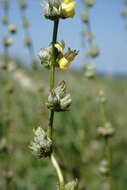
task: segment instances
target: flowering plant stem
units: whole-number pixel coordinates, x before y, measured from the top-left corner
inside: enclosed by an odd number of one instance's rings
[[[51,91],[54,87],[55,83],[55,70],[56,54],[56,50],[54,46],[57,41],[57,36],[58,30],[59,20],[55,20],[54,23],[54,28],[53,32],[52,45],[53,56],[52,61],[50,73],[50,89]],[[60,190],[64,190],[64,180],[62,172],[58,163],[55,157],[54,153],[52,153],[50,157],[52,163],[56,171],[58,178],[59,182],[59,186]],[[49,118],[48,131],[48,135],[51,140],[52,140],[53,136],[53,125],[54,115],[54,111],[52,110],[51,109]]]
[[[107,138],[105,138],[105,151],[107,159],[108,160],[110,169],[110,173],[108,177],[109,183],[109,190],[113,190],[113,187],[112,176],[111,172],[112,168],[112,153],[109,143],[109,139]]]
[[[109,163],[109,167],[110,169],[108,178],[109,186],[109,190],[112,190],[113,189],[112,174],[111,175],[112,167],[112,151],[110,147],[110,143],[109,140],[111,140],[107,137],[104,138],[104,143],[105,149],[104,147],[105,155],[105,156],[107,160]],[[105,107],[102,103],[100,106],[100,112],[102,116],[102,120],[104,120],[101,122],[105,124],[107,121],[107,119],[105,111]]]

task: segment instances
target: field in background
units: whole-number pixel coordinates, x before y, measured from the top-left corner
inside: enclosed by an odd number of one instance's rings
[[[48,117],[48,111],[45,104],[49,89],[48,88],[49,78],[47,70],[35,71],[10,62],[10,71],[8,75],[10,81],[8,86],[6,86],[6,81],[7,77],[6,72],[1,71],[0,80],[0,132],[1,136],[0,149],[0,158],[3,164],[0,167],[0,171],[7,166],[10,165],[13,172],[13,188],[17,190],[55,190],[57,185],[55,178],[56,178],[54,170],[48,160],[48,159],[38,161],[32,156],[28,146],[33,136],[32,129],[41,124],[46,130]],[[58,72],[58,78],[69,81],[69,88],[73,98],[73,104],[71,108],[71,112],[68,112],[63,115],[61,113],[57,113],[55,117],[55,136],[57,149],[56,150],[61,166],[68,181],[74,178],[79,178],[79,190],[91,190],[106,190],[107,187],[104,179],[99,175],[98,168],[99,161],[102,156],[102,149],[103,143],[99,138],[97,134],[97,128],[99,125],[101,119],[98,112],[98,105],[96,97],[96,92],[93,88],[92,81],[91,83],[86,81],[83,73],[74,71],[64,72]],[[104,88],[108,99],[108,103],[106,109],[108,117],[116,129],[116,134],[114,138],[112,138],[111,144],[113,152],[113,168],[114,190],[116,186],[118,190],[126,190],[127,184],[127,148],[127,90],[126,86],[127,80],[126,78],[122,79],[115,77],[99,77],[97,80],[96,87],[101,86]],[[3,176],[0,172],[0,189],[2,190],[5,182]],[[9,118],[6,118],[6,105],[9,109]],[[6,94],[7,90],[9,93],[9,99],[8,106],[6,101],[8,98]],[[8,122],[10,126],[4,125]],[[59,81],[57,77],[55,81]]]

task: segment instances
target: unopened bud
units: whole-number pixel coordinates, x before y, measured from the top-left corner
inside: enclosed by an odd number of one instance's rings
[[[127,10],[124,8],[123,8],[120,13],[123,18],[126,18],[127,16]]]
[[[22,22],[22,24],[24,28],[28,28],[29,26],[29,22],[27,18],[24,18]]]
[[[44,158],[50,156],[52,151],[52,144],[53,144],[51,139],[47,136],[46,132],[40,127],[39,127],[35,130],[34,131],[34,139],[31,143],[30,148],[31,149],[33,154],[38,158]]]
[[[94,0],[84,0],[85,4],[87,7],[91,7],[95,4]]]
[[[72,102],[70,94],[66,94],[66,85],[64,81],[62,81],[57,88],[52,90],[48,98],[47,108],[48,106],[48,108],[53,110],[57,112],[68,111],[68,109],[70,106]]]
[[[40,50],[39,54],[38,55],[39,59],[41,60],[41,64],[45,65],[43,66],[49,69],[51,65],[52,51],[52,46],[49,46],[46,50],[46,47],[44,50],[44,48]]]
[[[95,65],[86,64],[85,67],[85,76],[89,79],[94,79],[96,74],[95,71]]]
[[[0,153],[4,153],[8,152],[8,146],[6,138],[2,138],[0,141]]]
[[[27,5],[25,1],[24,0],[20,0],[19,4],[21,9],[26,9],[27,7]]]
[[[83,11],[81,15],[81,18],[84,23],[88,23],[89,21],[89,15],[87,9]]]
[[[7,184],[10,184],[12,182],[14,175],[13,171],[10,169],[8,169],[4,171],[4,177],[6,180]]]
[[[30,47],[32,44],[32,40],[28,37],[24,40],[24,44],[26,47]]]
[[[56,20],[60,18],[61,12],[60,5],[61,7],[61,1],[57,0],[48,0],[48,2],[44,2],[43,4],[44,10],[44,16],[48,19],[52,20]]]
[[[106,160],[102,160],[99,167],[99,172],[103,175],[108,175],[110,171],[110,169],[109,162]]]
[[[9,37],[5,37],[3,43],[5,47],[7,47],[11,46],[13,42],[12,40],[13,39]]]
[[[7,16],[3,16],[2,18],[2,22],[4,25],[8,25],[9,21],[8,23],[8,19]]]
[[[2,0],[2,6],[4,9],[8,9],[9,3],[8,5],[8,0]]]
[[[90,41],[92,41],[94,37],[92,32],[88,32],[87,35],[87,39]]]
[[[98,101],[103,104],[106,103],[107,99],[103,90],[100,90],[99,92]]]
[[[92,58],[99,56],[100,52],[98,47],[96,45],[92,45],[91,48],[87,54],[89,56],[94,57]]]
[[[62,19],[70,18],[71,16],[71,18],[74,17],[75,13],[75,9],[74,11],[76,4],[76,2],[74,1],[53,0],[48,0],[48,2],[44,2],[43,4],[44,10],[44,16],[48,19],[53,20],[57,20],[61,18]]]
[[[12,24],[11,23],[8,27],[9,32],[13,34],[15,34],[17,31],[16,26]]]
[[[115,131],[115,129],[110,122],[109,122],[105,123],[106,124],[102,127],[99,127],[98,130],[98,134],[104,137],[112,137],[114,135]]]
[[[72,181],[66,184],[65,186],[65,190],[76,190],[77,188],[77,180],[73,181]]]

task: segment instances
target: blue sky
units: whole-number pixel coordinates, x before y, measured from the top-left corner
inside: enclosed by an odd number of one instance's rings
[[[115,73],[127,73],[127,31],[125,30],[124,23],[120,16],[120,11],[124,6],[122,0],[96,0],[96,5],[90,10],[90,14],[92,29],[95,37],[94,41],[100,48],[101,53],[97,61],[97,70],[105,72],[110,74]],[[52,29],[53,26],[51,21],[45,19],[42,15],[42,8],[40,5],[42,1],[38,0],[26,0],[28,4],[27,15],[30,21],[30,31],[33,41],[36,56],[42,47],[47,47],[51,41]],[[82,0],[77,0],[76,16],[72,19],[61,20],[59,28],[59,32],[58,39],[61,40],[63,39],[72,49],[76,49],[80,50],[79,54],[74,63],[72,63],[72,67],[79,67],[82,60],[83,60],[83,56],[85,52],[81,46],[81,38],[80,33],[83,25],[80,19],[80,15],[83,8],[82,4]],[[10,0],[10,22],[16,24],[18,30],[18,34],[14,38],[14,44],[10,51],[10,53],[17,56],[22,58],[24,62],[29,63],[29,55],[27,49],[23,47],[24,32],[22,28],[20,15],[19,8],[17,4],[17,0]],[[5,30],[1,30],[0,34],[2,37]],[[0,10],[0,16],[2,15],[1,8]]]

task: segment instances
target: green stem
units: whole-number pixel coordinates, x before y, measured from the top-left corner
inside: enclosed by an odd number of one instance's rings
[[[55,70],[56,54],[56,50],[54,46],[54,45],[57,41],[57,36],[58,30],[59,20],[55,20],[57,21],[54,21],[54,28],[53,32],[52,45],[53,55],[51,67],[50,74],[50,91],[54,88],[55,82]],[[52,138],[53,124],[54,116],[54,112],[52,109],[50,112],[49,121],[48,128],[48,132],[49,138],[53,139]]]
[[[59,181],[59,186],[60,190],[64,190],[64,180],[62,172],[56,159],[53,153],[51,156],[51,160],[54,167],[57,173]]]
[[[57,41],[57,36],[58,30],[59,20],[55,20],[57,21],[54,21],[54,27],[52,41],[52,47],[53,55],[51,68],[50,75],[50,89],[51,91],[54,87],[55,81],[55,69],[56,55],[56,48],[54,46]]]
[[[100,103],[100,112],[102,116],[102,124],[105,124],[107,121],[105,110],[105,107],[103,103]]]
[[[111,174],[112,168],[112,154],[109,142],[109,138],[107,137],[105,137],[104,141],[105,139],[105,154],[106,158],[109,163],[110,170],[109,173],[108,177],[109,183],[109,190],[112,190],[113,189],[112,176],[112,172]]]
[[[53,33],[52,44],[52,48],[53,54],[51,67],[50,72],[50,91],[54,88],[55,82],[55,71],[56,55],[56,50],[54,46],[57,41],[57,36],[58,30],[59,20],[55,20],[57,21],[54,21],[54,28]],[[52,153],[50,158],[53,166],[54,166],[55,169],[58,177],[59,182],[59,186],[60,190],[64,190],[64,180],[62,172],[58,163],[53,153]],[[48,134],[49,138],[53,139],[53,128],[54,114],[54,110],[51,110],[50,113],[49,119],[48,130]]]

